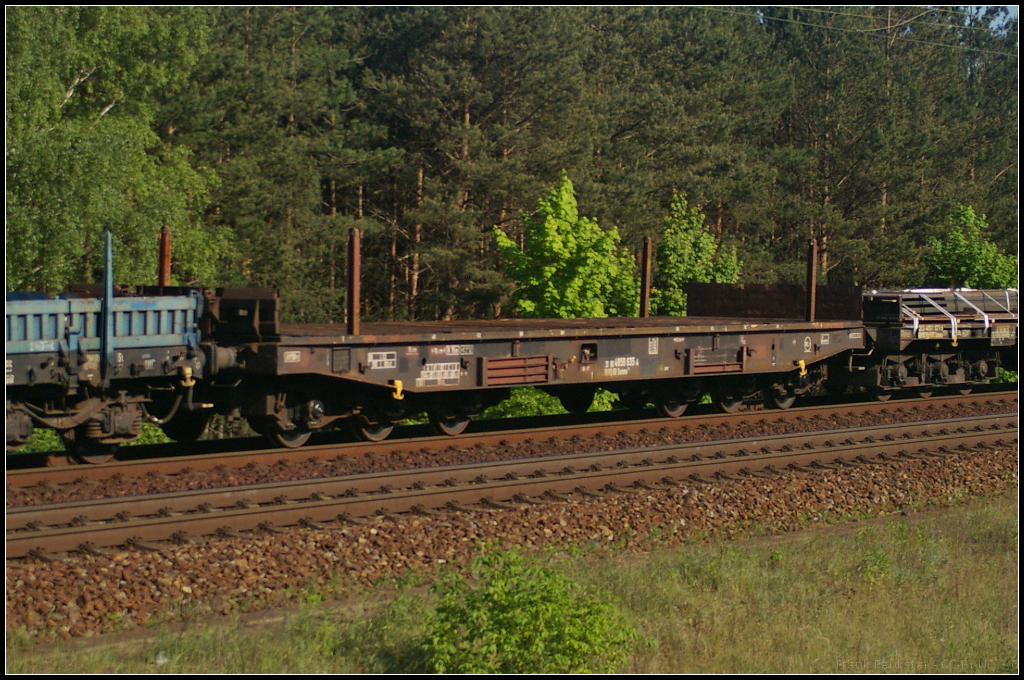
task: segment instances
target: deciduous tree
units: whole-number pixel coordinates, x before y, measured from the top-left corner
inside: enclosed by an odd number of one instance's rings
[[[535,214],[524,216],[524,245],[522,249],[498,227],[494,228],[505,271],[520,287],[516,297],[516,310],[525,317],[559,318],[600,317],[637,314],[639,291],[634,274],[635,262],[630,254],[619,246],[620,238],[617,229],[603,230],[595,219],[579,216],[573,184],[564,172],[560,181],[547,195],[539,200]]]
[[[216,176],[189,164],[190,149],[166,147],[153,131],[154,113],[160,99],[182,86],[206,42],[205,15],[203,11],[147,8],[57,7],[13,7],[8,10],[6,30],[7,82],[7,220],[7,286],[13,289],[62,290],[68,283],[92,280],[102,266],[102,230],[109,223],[113,229],[118,283],[155,283],[157,232],[166,224],[173,229],[176,247],[174,277],[181,283],[216,283],[219,258],[228,251],[228,241],[222,230],[205,226],[199,219]]]
[[[959,205],[945,221],[945,232],[942,240],[932,240],[930,244],[932,251],[927,259],[930,270],[930,284],[951,287],[990,288],[1016,287],[1018,278],[1018,258],[1003,254],[995,244],[986,240],[982,233],[987,229],[986,216],[976,214],[971,206]]]
[[[735,245],[719,251],[719,244],[705,223],[705,215],[696,207],[688,204],[685,194],[676,193],[672,201],[669,214],[665,219],[661,237],[655,257],[656,268],[652,288],[652,310],[653,314],[685,316],[687,301],[685,290],[686,283],[737,283],[741,264],[738,259]]]

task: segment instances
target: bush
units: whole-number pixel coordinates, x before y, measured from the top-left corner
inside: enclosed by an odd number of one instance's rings
[[[1014,371],[1010,371],[1000,368],[998,370],[997,378],[993,381],[996,383],[1014,383],[1018,382],[1018,373]]]
[[[540,416],[562,414],[567,412],[556,397],[550,395],[534,387],[512,388],[510,397],[504,401],[485,410],[481,415],[482,419]],[[608,411],[616,407],[616,403],[619,399],[618,395],[602,389],[598,389],[589,412]]]
[[[1004,288],[1017,286],[1018,258],[1000,252],[998,246],[986,240],[982,234],[988,228],[985,215],[977,215],[970,206],[958,205],[952,214],[946,218],[943,240],[932,239],[929,243],[932,252],[926,258],[930,269],[929,278],[930,285],[978,288]]]
[[[17,453],[27,453],[60,452],[64,450],[64,444],[59,434],[51,429],[37,428],[23,447],[17,449]],[[138,438],[121,445],[126,446],[165,443],[173,441],[166,436],[159,427],[146,423],[142,423],[142,432]]]
[[[484,419],[520,417],[552,415],[565,413],[558,399],[536,388],[526,387],[522,388],[513,388],[509,398],[500,403],[485,410],[480,416]]]
[[[625,662],[638,633],[625,622],[615,606],[604,597],[590,593],[559,571],[539,566],[527,566],[520,554],[509,552],[475,559],[472,569],[479,573],[480,587],[470,588],[463,579],[450,572],[433,589],[439,599],[425,647],[431,668],[440,673],[531,673],[612,672]]]

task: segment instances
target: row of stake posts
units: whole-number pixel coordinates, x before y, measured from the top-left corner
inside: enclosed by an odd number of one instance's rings
[[[346,335],[360,335],[361,232],[360,228],[352,228],[349,233],[347,279],[347,298]],[[650,237],[644,237],[641,259],[641,282],[640,317],[645,318],[650,315],[650,296],[652,284],[652,271],[653,245]],[[806,293],[806,322],[815,322],[816,304],[817,256],[817,239],[810,239],[808,248],[805,289]],[[159,243],[158,285],[165,287],[170,286],[171,261],[171,233],[169,227],[165,226],[160,231]]]

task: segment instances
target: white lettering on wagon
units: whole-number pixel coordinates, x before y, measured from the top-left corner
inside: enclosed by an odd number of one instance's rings
[[[397,352],[369,352],[367,366],[370,369],[393,369],[397,367]]]
[[[606,359],[604,362],[604,376],[621,376],[628,375],[631,368],[639,366],[639,360],[634,356],[626,356],[624,357],[617,357],[613,359]]]
[[[293,350],[291,351],[285,351],[283,354],[283,363],[299,363],[301,360],[301,350]]]
[[[830,344],[830,334],[822,334],[820,338],[820,343],[823,347]]]
[[[14,384],[15,378],[13,368],[13,360],[9,359],[5,359],[5,385],[9,385]]]
[[[659,338],[655,337],[649,337],[648,340],[648,355],[657,355],[659,352]]]
[[[473,356],[475,351],[473,345],[447,345],[445,346],[436,346],[430,347],[430,352],[431,356]]]
[[[428,363],[422,366],[420,375],[416,380],[416,387],[459,385],[461,380],[461,362],[445,362],[443,363]]]

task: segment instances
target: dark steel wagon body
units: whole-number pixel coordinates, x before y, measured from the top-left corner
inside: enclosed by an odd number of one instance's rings
[[[318,375],[368,385],[393,388],[399,380],[407,392],[459,390],[529,385],[602,384],[624,381],[790,372],[864,346],[863,325],[858,321],[812,322],[694,317],[655,317],[600,319],[470,321],[435,323],[363,323],[361,336],[346,336],[342,325],[283,325],[277,341],[250,344],[239,356],[249,374],[271,376]]]

